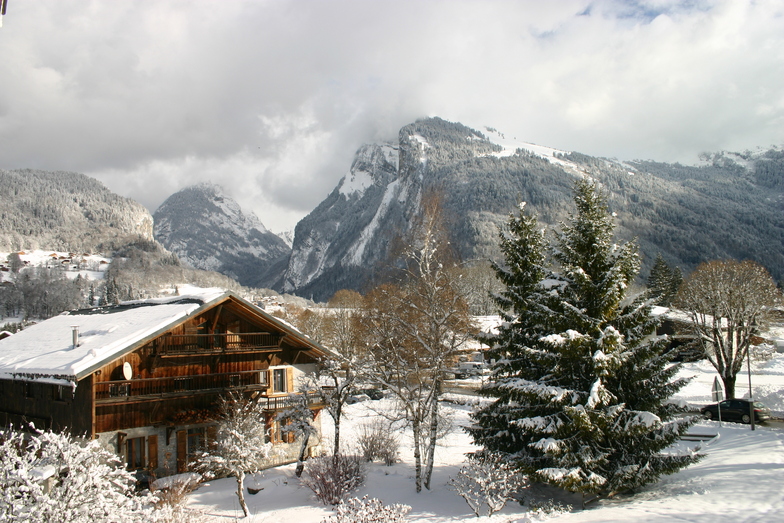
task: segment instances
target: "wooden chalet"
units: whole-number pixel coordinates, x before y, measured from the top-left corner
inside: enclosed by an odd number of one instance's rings
[[[289,393],[296,392],[297,377],[314,369],[315,361],[329,352],[292,327],[232,293],[212,290],[196,295],[124,303],[120,305],[68,312],[32,326],[0,342],[0,425],[34,426],[96,438],[125,459],[130,470],[145,470],[158,477],[190,470],[194,454],[205,448],[214,433],[218,398],[230,390],[264,402],[269,439],[281,447],[270,465],[294,460],[298,447],[281,434],[275,416],[290,404]],[[308,395],[312,410],[318,414],[321,408],[316,395]]]

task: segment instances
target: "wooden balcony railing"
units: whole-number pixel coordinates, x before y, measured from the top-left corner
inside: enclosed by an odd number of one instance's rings
[[[256,370],[230,373],[198,375],[179,377],[155,378],[111,381],[95,383],[95,397],[97,401],[104,400],[113,402],[127,400],[133,398],[149,397],[169,395],[181,395],[189,393],[224,389],[228,390],[242,388],[248,388],[267,389],[269,385],[269,370]]]
[[[263,350],[275,350],[279,348],[282,336],[278,334],[264,333],[227,333],[222,334],[168,334],[156,339],[153,346],[155,354],[162,356],[171,356],[229,352],[229,353],[248,352]]]
[[[265,410],[281,410],[292,406],[295,400],[291,396],[288,395],[284,396],[277,396],[262,398],[260,400],[265,406]],[[321,394],[310,392],[305,394],[308,406],[312,408],[317,406],[322,407],[324,406]]]
[[[256,370],[233,373],[198,375],[182,377],[123,380],[95,383],[95,398],[98,403],[106,404],[125,403],[178,397],[196,393],[219,392],[234,390],[265,390],[269,388],[269,370]],[[259,399],[267,410],[279,410],[292,406],[294,400],[288,395],[260,397]],[[308,404],[312,407],[322,406],[321,396],[316,393],[307,393]]]

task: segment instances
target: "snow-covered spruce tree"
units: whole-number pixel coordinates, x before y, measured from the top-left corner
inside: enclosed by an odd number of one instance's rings
[[[203,453],[199,460],[198,468],[209,475],[236,477],[237,484],[237,496],[245,517],[250,515],[245,501],[243,487],[245,474],[258,472],[264,458],[268,457],[272,445],[267,440],[264,412],[260,403],[256,400],[247,398],[238,393],[232,393],[221,398],[220,409],[220,416],[215,442],[211,444],[209,451]]]
[[[487,340],[493,346],[489,356],[497,360],[491,381],[480,392],[497,400],[472,415],[476,423],[469,431],[476,443],[511,460],[531,479],[583,494],[610,495],[656,481],[663,474],[670,474],[700,459],[698,455],[661,453],[694,423],[691,418],[675,419],[678,408],[664,402],[687,382],[673,379],[677,369],[664,354],[664,342],[653,337],[656,321],[650,317],[650,303],[642,296],[632,300],[626,293],[640,266],[634,244],[615,245],[612,240],[614,225],[605,200],[593,181],[579,180],[575,187],[576,214],[563,226],[552,247],[552,262],[545,263],[545,242],[535,218],[522,213],[509,219],[509,232],[500,242],[507,264],[497,267],[498,276],[507,288],[496,299],[506,321],[497,335]]]

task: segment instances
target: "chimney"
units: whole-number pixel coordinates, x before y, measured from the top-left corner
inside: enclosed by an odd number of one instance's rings
[[[73,325],[72,328],[72,335],[73,349],[77,348],[79,345],[79,326],[77,325]]]

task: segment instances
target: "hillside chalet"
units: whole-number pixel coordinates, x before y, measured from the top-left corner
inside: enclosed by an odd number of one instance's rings
[[[0,425],[21,427],[33,423],[36,427],[96,438],[105,446],[124,458],[130,470],[142,470],[159,477],[190,470],[196,453],[204,449],[214,435],[217,399],[231,390],[263,402],[269,439],[279,447],[267,465],[295,461],[298,448],[287,434],[282,434],[275,415],[290,405],[289,393],[296,392],[297,377],[312,370],[317,359],[329,352],[292,327],[228,291],[206,290],[201,294],[133,302],[63,313],[0,341]],[[321,408],[316,395],[307,394],[316,415]],[[310,438],[317,445],[321,438]]]

